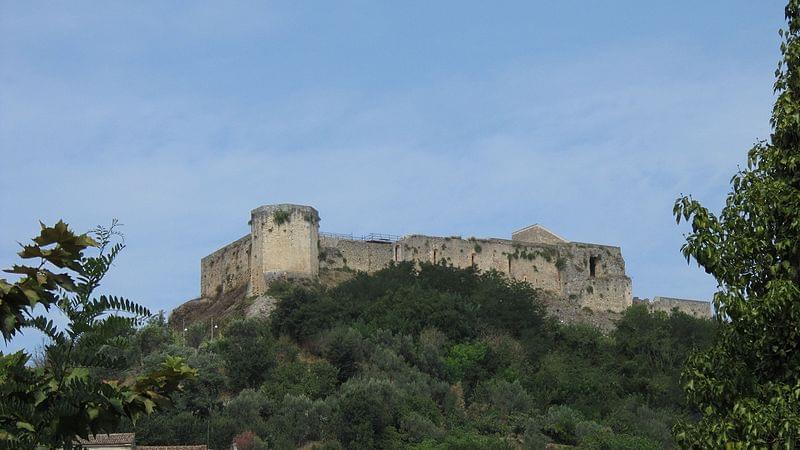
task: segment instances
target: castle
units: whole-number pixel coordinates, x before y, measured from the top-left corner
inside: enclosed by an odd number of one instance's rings
[[[373,234],[361,237],[319,232],[320,217],[317,210],[310,206],[287,204],[261,206],[251,211],[250,233],[203,258],[201,262],[201,298],[212,299],[224,293],[245,287],[248,296],[264,295],[270,282],[277,279],[316,278],[324,271],[345,270],[372,272],[387,266],[393,261],[444,263],[463,268],[473,266],[482,271],[496,270],[513,279],[523,281],[591,310],[621,312],[633,303],[631,280],[625,273],[625,263],[619,247],[568,241],[539,225],[532,225],[512,233],[511,239],[446,237],[418,235],[394,236]],[[669,299],[669,306],[697,316],[711,316],[709,303]],[[667,303],[653,304],[654,309],[663,308]]]

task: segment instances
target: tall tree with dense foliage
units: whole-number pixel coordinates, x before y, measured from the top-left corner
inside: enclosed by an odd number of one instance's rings
[[[25,328],[37,329],[47,336],[43,365],[36,367],[27,366],[30,356],[22,351],[0,356],[0,448],[72,448],[78,444],[76,438],[115,431],[123,418],[134,419],[143,414],[148,414],[169,402],[169,396],[177,390],[181,381],[195,374],[180,358],[168,358],[157,369],[124,383],[102,377],[109,369],[122,368],[126,362],[120,356],[126,343],[119,333],[151,315],[147,309],[125,298],[94,294],[124,245],[112,242],[119,236],[114,227],[96,229],[91,234],[76,235],[62,221],[52,227],[42,225],[40,234],[19,252],[20,258],[39,260],[37,265],[15,265],[7,271],[21,276],[15,282],[0,279],[0,328],[6,342]],[[49,309],[55,307],[66,319],[66,326],[60,327],[37,309],[37,305]],[[98,250],[96,256],[87,256],[83,252],[92,247]]]
[[[774,88],[778,95],[771,118],[772,132],[769,141],[758,142],[749,152],[747,166],[732,178],[732,190],[720,215],[716,216],[689,196],[678,199],[674,210],[677,220],[691,221],[692,230],[682,250],[687,259],[693,258],[717,279],[720,289],[713,300],[723,327],[713,347],[690,357],[684,372],[685,387],[689,400],[702,415],[698,422],[681,424],[675,429],[678,442],[688,448],[793,448],[800,440],[800,0],[790,0],[785,9],[789,29],[781,31],[783,59],[778,66]]]

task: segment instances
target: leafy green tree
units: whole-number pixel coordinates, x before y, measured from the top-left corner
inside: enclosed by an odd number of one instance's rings
[[[331,415],[330,407],[324,400],[313,400],[303,395],[298,396],[286,394],[277,411],[270,419],[268,424],[269,434],[272,439],[275,448],[297,448],[310,441],[319,440],[325,432],[325,426]]]
[[[678,198],[674,210],[677,220],[691,221],[692,230],[682,250],[687,259],[692,258],[718,281],[720,291],[714,296],[714,304],[723,327],[713,347],[690,357],[684,373],[687,398],[703,414],[699,422],[679,424],[674,431],[681,446],[693,448],[750,447],[791,448],[800,441],[800,0],[790,0],[785,9],[789,29],[781,31],[783,60],[778,66],[774,88],[778,96],[771,117],[772,133],[769,140],[757,143],[749,152],[747,167],[732,177],[732,189],[719,217],[690,197]]]
[[[342,386],[336,402],[337,416],[334,423],[334,427],[337,438],[346,448],[361,449],[386,448],[395,443],[391,433],[399,424],[399,415],[401,395],[397,388],[386,380],[376,379],[351,379]]]
[[[689,355],[694,350],[705,348],[712,340],[715,327],[713,323],[707,320],[695,318],[677,311],[670,314],[658,311],[650,312],[645,304],[638,304],[630,307],[625,311],[612,334],[616,356],[616,366],[620,368],[622,373],[621,381],[628,392],[640,394],[647,400],[650,405],[663,406],[683,403],[683,394],[679,381],[679,374]]]
[[[93,294],[124,245],[111,243],[119,234],[115,228],[116,222],[109,228],[98,227],[91,235],[76,235],[61,221],[51,228],[42,224],[40,234],[18,254],[22,259],[39,259],[38,265],[16,265],[6,271],[21,276],[15,283],[0,279],[0,329],[6,342],[24,328],[36,328],[48,337],[41,367],[27,367],[30,357],[23,351],[0,356],[0,446],[8,448],[73,448],[77,437],[87,438],[91,434],[115,431],[123,418],[135,419],[168,404],[170,395],[178,390],[180,382],[195,374],[180,358],[169,358],[157,369],[125,383],[102,378],[100,374],[124,365],[124,359],[117,356],[127,343],[119,331],[139,323],[151,314],[146,309],[124,298]],[[66,325],[60,328],[44,315],[34,312],[38,304],[47,309],[54,307],[66,317]],[[92,247],[99,249],[97,256],[86,256],[83,251]]]
[[[322,355],[334,365],[338,370],[337,378],[339,382],[343,382],[349,379],[356,373],[359,363],[363,361],[367,354],[368,348],[362,336],[356,329],[340,327],[332,330],[323,336],[321,345]]]
[[[275,364],[275,341],[266,322],[257,319],[235,320],[226,327],[223,338],[213,343],[214,350],[222,357],[227,376],[233,389],[237,391],[247,388],[258,388],[264,381]]]
[[[237,425],[237,429],[241,431],[252,431],[260,435],[266,435],[266,424],[264,418],[272,414],[275,405],[261,392],[250,389],[245,389],[232,399],[226,403],[223,411],[225,415],[233,419]]]
[[[474,342],[472,343],[459,343],[452,346],[448,354],[444,359],[446,371],[453,382],[464,381],[468,383],[473,384],[483,377],[486,373],[484,366],[485,360],[488,350],[487,344],[480,342]]]
[[[338,376],[339,370],[326,359],[309,363],[298,361],[291,361],[278,365],[272,372],[266,382],[262,385],[261,389],[270,399],[281,400],[285,395],[290,394],[297,396],[304,395],[312,399],[322,399],[333,393],[338,383]]]
[[[188,442],[204,442],[206,438],[208,429],[206,420],[201,420],[195,415],[187,411],[179,411],[175,409],[160,411],[143,418],[137,422],[135,428],[137,445],[158,445],[178,444]]]

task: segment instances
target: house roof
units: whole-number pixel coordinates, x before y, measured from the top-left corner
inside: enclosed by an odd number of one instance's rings
[[[133,445],[135,437],[135,433],[112,433],[110,434],[98,434],[95,436],[91,436],[87,439],[78,438],[78,442],[83,445],[122,445],[126,444]]]
[[[150,446],[137,446],[137,450],[207,450],[207,446],[204,444],[200,445],[182,445]]]
[[[513,232],[512,236],[525,231],[533,229],[540,229],[560,240],[564,242],[569,242],[568,240],[553,232],[544,226],[540,224],[536,223]]]

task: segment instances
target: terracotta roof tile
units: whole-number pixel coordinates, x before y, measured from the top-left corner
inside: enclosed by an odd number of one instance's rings
[[[136,450],[207,450],[207,446],[204,444],[202,445],[178,445],[156,446],[138,446]]]
[[[135,436],[135,433],[112,433],[110,434],[98,434],[95,436],[91,436],[87,439],[78,438],[79,443],[86,445],[98,445],[121,444],[133,444]]]

